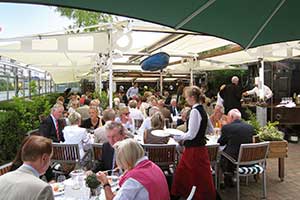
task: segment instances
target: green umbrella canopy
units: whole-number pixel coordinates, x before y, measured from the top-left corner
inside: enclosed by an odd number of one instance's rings
[[[280,42],[296,40],[300,39],[300,32],[298,16],[298,11],[300,4],[300,0],[185,0],[112,0],[20,0],[5,0],[2,2],[8,2],[29,3],[70,7],[96,11],[135,18],[160,24],[179,29],[187,30],[215,36],[229,40],[239,44],[245,48]]]

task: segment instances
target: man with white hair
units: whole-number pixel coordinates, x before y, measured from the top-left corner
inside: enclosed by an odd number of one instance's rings
[[[261,92],[258,87],[259,81],[259,77],[255,77],[255,81],[254,85],[255,87],[251,90],[247,91],[243,93],[243,96],[256,95],[258,97],[260,97],[260,92]],[[266,100],[270,99],[273,95],[272,91],[271,90],[268,86],[264,85],[263,86],[264,96],[264,100]]]
[[[252,137],[254,134],[254,128],[250,125],[246,123],[241,120],[241,114],[239,110],[237,109],[231,109],[228,113],[227,120],[228,124],[223,126],[221,130],[221,136],[218,140],[218,143],[222,146],[226,145],[223,151],[225,153],[229,155],[235,159],[237,159],[239,153],[240,145],[243,144],[248,143],[252,143]],[[231,186],[233,185],[232,178],[233,172],[235,168],[235,166],[229,161],[226,158],[222,156],[221,159],[220,164],[225,176],[224,178],[225,184]]]
[[[39,128],[39,133],[43,136],[49,138],[53,140],[53,142],[63,142],[65,141],[64,136],[62,131],[65,125],[65,123],[63,119],[62,120],[62,116],[64,109],[63,105],[59,104],[55,104],[51,109],[51,113],[41,124]]]
[[[233,76],[231,80],[231,84],[225,86],[220,92],[220,96],[223,100],[223,105],[225,109],[225,114],[227,114],[229,110],[235,108],[241,111],[241,101],[240,103],[242,93],[241,90],[241,89],[238,84],[239,83],[239,79],[237,76]]]

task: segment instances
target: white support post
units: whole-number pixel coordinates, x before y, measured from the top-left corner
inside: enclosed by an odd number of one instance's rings
[[[190,86],[193,86],[193,71],[191,67],[190,70]]]
[[[259,72],[259,81],[258,85],[259,91],[259,99],[260,101],[264,99],[264,66],[264,62],[263,58],[259,58],[260,65]],[[267,122],[267,109],[266,107],[258,106],[256,108],[256,114],[257,120],[261,126],[265,126]]]
[[[112,108],[113,106],[113,77],[112,73],[113,75],[112,64],[112,49],[113,47],[112,40],[113,42],[112,37],[112,26],[108,31],[109,47],[110,47],[109,49],[108,62],[107,62],[109,70],[109,107]]]

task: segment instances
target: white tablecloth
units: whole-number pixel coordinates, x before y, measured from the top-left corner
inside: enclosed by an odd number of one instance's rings
[[[73,183],[71,178],[64,181],[65,189],[63,194],[55,196],[55,200],[89,200],[90,198],[90,188],[86,187],[84,183],[80,188],[81,189],[76,190],[72,188]],[[102,187],[101,189],[101,193],[99,197],[97,199],[101,200],[105,200],[105,193]],[[112,187],[112,191],[115,192],[118,187],[118,185],[116,184]],[[96,200],[96,197],[95,198]]]

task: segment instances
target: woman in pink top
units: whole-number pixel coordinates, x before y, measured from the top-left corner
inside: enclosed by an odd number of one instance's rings
[[[165,177],[161,169],[155,164],[146,157],[144,155],[144,151],[142,147],[139,143],[132,139],[126,139],[119,142],[114,145],[116,156],[116,162],[119,167],[125,170],[124,175],[120,179],[119,183],[120,189],[117,194],[113,194],[106,175],[102,172],[97,173],[98,180],[102,183],[105,191],[105,196],[107,200],[127,199],[134,200],[169,200],[170,198],[167,182]]]

